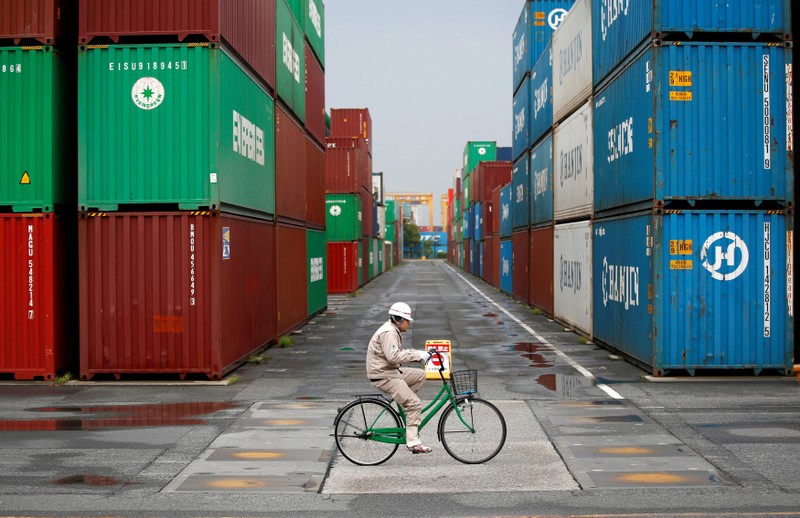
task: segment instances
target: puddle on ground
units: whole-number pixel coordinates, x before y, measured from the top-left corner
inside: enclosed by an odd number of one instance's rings
[[[77,407],[41,407],[30,409],[35,412],[93,414],[93,417],[71,417],[46,419],[0,420],[0,431],[44,431],[67,430],[92,430],[96,429],[201,425],[207,423],[206,419],[200,419],[195,416],[212,414],[218,411],[238,407],[236,403],[224,402],[194,402],[186,403],[93,406]]]
[[[565,398],[577,399],[586,397],[584,389],[592,385],[588,379],[582,376],[567,375],[559,374],[544,374],[537,377],[537,383],[547,389],[554,392],[559,396]]]
[[[490,312],[483,315],[485,317],[493,318],[498,316],[499,315]]]
[[[51,481],[52,484],[57,485],[74,485],[78,484],[92,486],[112,486],[120,484],[117,479],[110,477],[87,474],[82,474],[80,475],[75,475]]]
[[[552,349],[544,344],[529,342],[520,342],[506,347],[507,350],[525,353],[521,355],[531,361],[531,367],[544,368],[554,367],[552,360],[539,353],[542,352],[552,352]]]

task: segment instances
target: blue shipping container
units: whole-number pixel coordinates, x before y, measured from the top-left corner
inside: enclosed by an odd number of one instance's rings
[[[477,241],[483,240],[483,219],[482,204],[477,201],[471,209],[473,217],[473,238]]]
[[[626,69],[595,96],[594,131],[595,176],[594,199],[596,212],[643,202],[683,200],[765,200],[786,201],[791,199],[793,180],[790,144],[787,140],[787,83],[790,79],[791,57],[789,50],[782,47],[759,44],[685,43],[678,45],[649,47]]]
[[[551,130],[553,125],[553,102],[552,61],[552,45],[548,44],[542,55],[533,68],[530,81],[530,110],[531,120],[528,126],[530,144],[536,144],[541,137]]]
[[[512,213],[513,199],[512,192],[514,184],[510,183],[501,188],[500,196],[500,236],[504,238],[511,238],[513,231],[513,211]]]
[[[515,93],[525,76],[534,66],[550,41],[552,33],[556,30],[575,0],[530,0],[525,3],[512,36],[513,48],[513,86]]]
[[[473,254],[474,268],[472,271],[475,275],[481,278],[483,277],[483,242],[479,241],[476,241],[473,246]]]
[[[515,160],[525,151],[530,147],[529,128],[531,117],[531,93],[530,95],[531,81],[527,76],[513,98],[513,105],[512,109],[513,119],[512,123],[513,131],[512,147],[513,151],[513,159]]]
[[[664,215],[648,213],[594,221],[594,333],[597,338],[651,367],[653,374],[662,375],[671,370],[722,369],[777,369],[788,371],[792,368],[793,322],[787,302],[787,235],[791,238],[786,215],[761,211],[675,211]]]
[[[754,37],[767,33],[773,33],[779,41],[791,32],[790,0],[730,0],[723,2],[713,2],[706,0],[648,0],[626,1],[594,0],[593,5],[593,44],[593,79],[596,86],[640,44],[647,39],[663,38],[664,33],[681,33],[681,39],[691,39],[693,32],[704,32],[743,33],[745,37]],[[733,39],[729,33],[727,40]]]
[[[472,228],[473,224],[472,215],[472,209],[465,209],[462,224],[462,240],[473,239],[473,233]]]
[[[512,147],[496,147],[496,161],[512,161]]]
[[[552,133],[548,133],[546,137],[532,150],[530,164],[530,179],[531,183],[530,190],[531,201],[530,206],[530,216],[531,226],[551,225],[553,221],[553,144]]]
[[[512,209],[512,220],[514,229],[525,228],[529,226],[530,211],[529,206],[530,196],[529,189],[530,185],[529,172],[529,167],[530,153],[524,153],[513,166],[512,173],[512,194],[513,198]]]
[[[513,293],[513,263],[513,251],[511,239],[501,239],[500,244],[500,289],[505,292],[511,294]]]

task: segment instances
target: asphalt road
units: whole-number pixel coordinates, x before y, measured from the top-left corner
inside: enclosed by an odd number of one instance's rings
[[[44,383],[1,382],[0,392],[0,515],[264,516],[800,516],[800,385],[794,380],[767,375],[651,382],[645,372],[543,315],[539,315],[472,276],[439,261],[407,262],[373,281],[355,296],[330,297],[328,310],[294,335],[292,347],[267,349],[264,363],[244,365],[234,373],[237,383],[78,382],[56,388]],[[435,419],[421,435],[435,450],[427,456],[412,455],[400,449],[387,463],[374,467],[355,466],[337,454],[331,432],[335,411],[355,394],[375,392],[365,378],[364,357],[367,342],[394,301],[409,302],[416,318],[405,344],[420,349],[428,339],[452,340],[455,369],[479,369],[479,393],[502,409],[508,425],[508,441],[498,456],[487,464],[469,467],[450,458],[435,437]],[[438,383],[431,379],[423,389],[423,399],[434,396]]]

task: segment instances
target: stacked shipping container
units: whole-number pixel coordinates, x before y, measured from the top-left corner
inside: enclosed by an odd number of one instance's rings
[[[80,293],[80,374],[85,380],[97,374],[171,373],[183,376],[193,373],[219,378],[260,347],[299,326],[327,306],[323,205],[324,71],[323,4],[314,0],[293,10],[285,0],[226,2],[211,0],[195,9],[132,9],[128,0],[80,3],[78,178]]]
[[[499,206],[499,287],[647,366],[656,375],[675,370],[721,369],[790,370],[792,361],[793,323],[791,308],[793,165],[791,96],[792,74],[789,1],[771,0],[757,7],[746,1],[700,10],[695,2],[644,2],[611,12],[607,1],[578,0],[549,41],[541,42],[539,57],[522,53],[534,44],[521,44],[519,24],[514,34],[513,181],[492,196]],[[531,18],[529,12],[548,8],[548,1],[526,2],[519,23]]]
[[[382,173],[372,173],[372,122],[368,108],[353,109],[332,109],[331,114],[331,135],[326,138],[325,186],[328,229],[327,235],[329,256],[337,258],[329,262],[328,272],[329,282],[328,293],[348,293],[354,291],[382,273],[391,264],[389,256],[394,255],[394,246],[387,246],[387,234],[396,235],[394,227],[388,232],[389,212],[383,202]],[[373,177],[377,177],[378,190],[374,189]]]
[[[37,2],[2,0],[0,5],[0,142],[3,146],[0,157],[0,240],[3,244],[0,254],[0,330],[0,376],[10,376],[16,379],[53,379],[58,371],[73,369],[77,359],[77,306],[72,299],[77,289],[75,271],[75,197],[76,175],[75,152],[75,89],[72,79],[75,74],[75,8],[61,9],[60,2],[54,0]]]

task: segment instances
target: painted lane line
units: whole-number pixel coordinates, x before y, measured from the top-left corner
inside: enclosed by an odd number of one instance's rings
[[[594,375],[563,352],[550,343],[533,329],[485,294],[476,286],[449,265],[443,264],[444,267],[450,270],[464,282],[490,303],[506,315],[531,335],[538,341],[590,381],[596,386],[612,398],[621,400],[626,399],[613,389],[602,383],[598,383]]]

